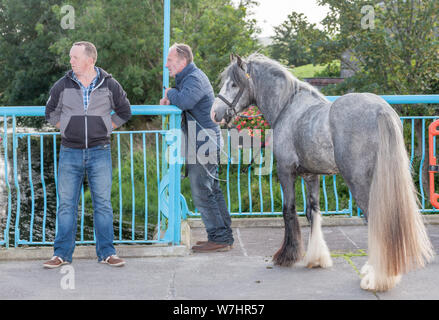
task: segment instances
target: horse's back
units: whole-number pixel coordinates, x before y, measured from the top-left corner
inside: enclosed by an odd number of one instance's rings
[[[384,112],[392,114],[395,117],[399,117],[396,113],[385,100],[375,94],[367,93],[350,93],[339,98],[331,104],[329,115],[329,122],[334,143],[337,142],[351,141],[352,147],[366,143],[374,144],[377,140],[377,130],[378,126],[377,121],[378,115]]]
[[[397,118],[399,117],[390,105],[383,99],[375,94],[367,93],[351,93],[342,96],[332,103],[329,114],[329,120],[332,136],[334,143],[340,142],[349,141],[353,148],[365,144],[373,145],[377,142],[378,116],[382,113],[388,113]]]
[[[335,121],[339,116],[348,117],[351,121],[357,118],[368,121],[375,122],[376,115],[382,112],[389,112],[397,115],[395,112],[385,100],[379,96],[371,93],[350,93],[340,97],[332,103],[330,114]]]

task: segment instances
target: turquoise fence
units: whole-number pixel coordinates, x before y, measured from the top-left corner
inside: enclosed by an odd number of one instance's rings
[[[174,161],[180,157],[181,139],[181,110],[173,106],[132,106],[132,115],[158,115],[167,119],[167,130],[115,131],[112,136],[113,180],[112,195],[115,223],[115,243],[167,243],[178,244],[180,240],[180,183],[181,161]],[[57,230],[56,211],[58,206],[57,185],[57,169],[60,140],[60,132],[39,132],[33,128],[25,132],[17,126],[17,117],[36,117],[44,115],[44,107],[1,107],[0,112],[0,121],[3,115],[3,127],[1,149],[1,162],[4,166],[2,174],[4,178],[0,185],[2,200],[0,215],[0,226],[3,230],[0,245],[9,246],[12,242],[15,246],[24,245],[52,245]],[[78,219],[79,231],[76,244],[91,244],[95,242],[92,218],[91,199],[85,182],[82,188]]]
[[[254,217],[259,216],[274,216],[282,214],[283,192],[276,175],[275,159],[265,154],[265,150],[258,150],[259,156],[255,155],[253,149],[241,149],[237,150],[231,149],[230,132],[226,131],[222,134],[225,142],[224,150],[227,154],[227,160],[220,167],[221,186],[226,198],[230,214],[235,217],[244,216]],[[413,175],[420,197],[421,209],[423,213],[438,213],[429,203],[426,187],[428,177],[425,176],[428,159],[428,125],[439,117],[429,117],[417,116],[415,117],[401,117],[406,141],[411,141],[407,145],[411,163]],[[321,180],[321,186],[320,205],[322,214],[329,215],[361,216],[361,211],[356,205],[349,190],[340,175],[326,176],[322,175]],[[439,104],[439,95],[415,95],[411,96],[386,95],[382,97],[390,104]],[[299,179],[296,185],[296,207],[299,215],[304,215],[306,208],[306,189],[303,179]],[[187,209],[183,211],[184,217],[199,217],[199,214],[191,202],[189,188],[185,188],[184,196],[188,200]],[[255,161],[250,164],[243,164],[243,158],[252,159],[267,159],[267,161]],[[260,175],[261,170],[268,167],[269,174]],[[334,101],[339,96],[328,96],[329,101]]]

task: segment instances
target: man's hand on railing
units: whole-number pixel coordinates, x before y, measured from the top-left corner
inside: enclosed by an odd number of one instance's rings
[[[160,99],[160,105],[170,105],[170,103],[169,99],[165,97],[165,98]]]
[[[60,122],[59,122],[55,125],[57,129],[60,129]]]

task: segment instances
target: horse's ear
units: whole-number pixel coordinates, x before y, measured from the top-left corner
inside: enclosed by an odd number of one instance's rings
[[[239,67],[242,67],[243,62],[241,57],[240,56],[236,54],[237,62]]]
[[[246,67],[246,64],[239,55],[236,55],[237,61],[238,66],[244,71],[246,72],[245,65]]]
[[[235,58],[235,54],[233,53],[231,53],[230,56],[230,62],[233,62]]]

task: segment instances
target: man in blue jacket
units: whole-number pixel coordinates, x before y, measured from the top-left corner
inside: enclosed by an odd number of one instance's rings
[[[190,182],[192,195],[194,203],[201,215],[208,237],[208,241],[199,241],[191,248],[195,252],[209,252],[230,250],[234,241],[231,225],[231,219],[219,184],[218,175],[220,144],[220,130],[218,125],[211,120],[210,113],[214,98],[213,89],[207,76],[193,62],[193,56],[191,48],[184,44],[174,44],[169,51],[166,67],[168,68],[171,77],[175,77],[176,87],[166,89],[164,98],[159,101],[161,105],[175,105],[183,111],[183,119],[182,128],[185,135],[185,152],[187,171]]]

